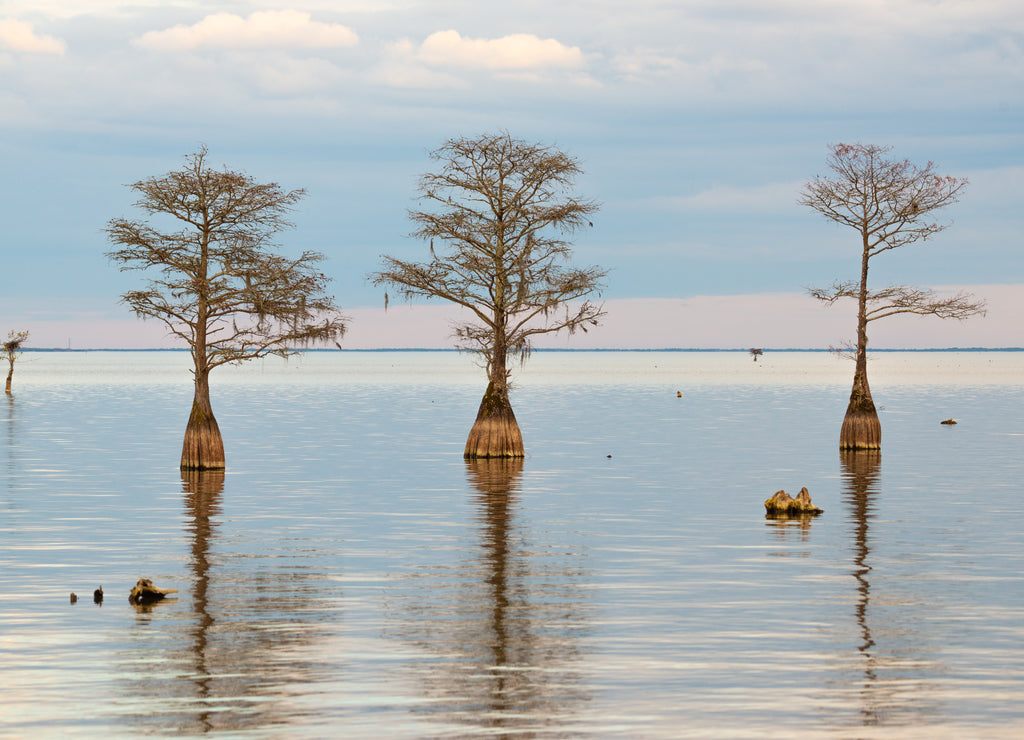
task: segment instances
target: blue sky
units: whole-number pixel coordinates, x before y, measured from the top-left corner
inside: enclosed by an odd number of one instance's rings
[[[963,323],[914,318],[880,322],[871,334],[875,346],[1024,346],[1024,206],[1024,6],[1016,0],[788,0],[660,0],[491,3],[399,0],[242,2],[141,0],[0,0],[0,185],[5,225],[0,238],[0,330],[29,328],[34,346],[158,346],[166,343],[159,325],[139,323],[116,299],[141,280],[108,264],[103,227],[110,218],[135,215],[127,183],[174,169],[202,142],[215,162],[308,193],[283,241],[286,250],[317,249],[328,255],[335,296],[352,320],[347,347],[448,346],[449,308],[442,306],[401,307],[383,315],[383,293],[365,280],[384,253],[421,258],[425,246],[406,237],[416,178],[431,165],[426,154],[451,136],[506,130],[515,136],[559,146],[582,161],[579,193],[603,204],[592,229],[577,238],[576,260],[609,268],[606,325],[583,337],[552,340],[553,346],[658,347],[829,346],[853,336],[853,306],[822,307],[802,295],[804,287],[857,276],[857,237],[796,204],[801,184],[823,171],[828,144],[844,141],[892,145],[894,156],[936,162],[941,173],[967,177],[971,183],[962,201],[942,214],[954,224],[933,241],[880,256],[871,268],[873,284],[905,283],[942,289],[965,287],[990,300],[989,316]]]

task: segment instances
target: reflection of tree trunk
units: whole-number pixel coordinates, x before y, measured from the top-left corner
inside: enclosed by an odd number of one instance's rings
[[[208,370],[197,369],[195,376],[195,392],[193,405],[184,438],[180,467],[184,470],[225,469],[225,457],[223,443],[220,431],[212,410],[209,388]]]
[[[510,557],[509,534],[510,517],[509,504],[523,468],[523,460],[519,458],[500,458],[487,460],[467,460],[467,472],[473,487],[477,490],[482,511],[484,515],[484,561],[487,565],[487,582],[490,587],[491,605],[490,627],[493,641],[491,647],[491,669],[496,677],[491,685],[490,708],[493,712],[503,714],[515,705],[511,693],[514,688],[507,683],[515,680],[515,676],[507,675],[501,670],[510,666],[510,656],[515,652],[514,633],[507,623],[510,613],[509,561]]]
[[[843,451],[840,458],[843,482],[843,495],[850,507],[854,530],[853,542],[854,562],[853,576],[857,583],[858,596],[855,614],[862,641],[859,649],[865,660],[865,690],[877,680],[875,669],[874,642],[868,620],[868,610],[870,602],[870,583],[868,577],[871,570],[869,563],[870,550],[869,531],[869,521],[872,517],[872,496],[878,492],[880,453],[873,450]],[[871,703],[867,703],[862,710],[864,724],[876,724],[878,720],[876,711]]]
[[[575,668],[579,661],[579,639],[586,624],[583,603],[589,595],[576,582],[582,577],[578,552],[567,552],[562,540],[550,547],[529,541],[531,532],[519,520],[520,479],[524,463],[522,458],[465,459],[466,475],[472,497],[479,547],[458,543],[459,563],[432,562],[411,581],[419,587],[407,595],[409,614],[402,630],[419,654],[432,656],[403,669],[403,679],[410,670],[422,676],[423,689],[428,698],[424,711],[442,722],[461,724],[492,737],[516,738],[571,735],[572,716],[586,697]]]
[[[491,360],[489,384],[481,402],[475,422],[468,436],[464,454],[464,458],[522,458],[525,454],[524,442],[508,396],[508,386],[506,366],[506,350],[502,347],[495,347]]]
[[[191,517],[192,546],[191,551],[191,562],[193,573],[193,612],[198,619],[193,633],[194,681],[198,690],[197,697],[203,704],[211,698],[211,671],[207,659],[208,636],[214,621],[208,610],[208,590],[210,578],[209,552],[215,528],[212,520],[220,514],[220,504],[224,486],[225,474],[223,470],[211,470],[205,471],[191,470],[182,472],[182,482],[187,512]],[[208,710],[198,718],[204,728],[213,729]]]

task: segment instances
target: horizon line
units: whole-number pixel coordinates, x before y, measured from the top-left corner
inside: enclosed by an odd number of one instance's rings
[[[765,352],[826,352],[841,353],[847,350],[826,347],[822,348],[808,347],[779,347],[671,347],[629,348],[614,347],[596,348],[572,348],[547,347],[530,349],[530,353],[547,352],[750,352],[753,348]],[[442,347],[333,348],[318,347],[289,350],[299,354],[309,352],[477,352],[455,347]],[[22,347],[22,352],[189,352],[190,348],[174,347],[127,348],[121,347],[95,347],[79,348],[57,347]],[[922,348],[892,347],[868,348],[868,352],[1011,352],[1024,351],[1024,347],[932,347]]]

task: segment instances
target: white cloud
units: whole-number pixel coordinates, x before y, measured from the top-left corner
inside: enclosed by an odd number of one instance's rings
[[[203,48],[234,49],[309,48],[323,48],[352,46],[358,43],[358,36],[346,26],[313,21],[309,13],[292,10],[254,12],[246,18],[227,13],[215,13],[190,26],[179,25],[164,30],[147,32],[135,42],[138,46],[163,51],[189,50]]]
[[[531,34],[514,34],[494,39],[475,39],[461,36],[456,30],[446,30],[431,34],[419,48],[417,56],[422,61],[431,65],[510,71],[520,71],[550,69],[578,69],[585,65],[583,55],[579,47],[568,47],[554,39],[543,39]]]
[[[416,46],[408,39],[401,39],[385,46],[382,60],[375,76],[380,82],[391,87],[411,89],[432,89],[464,87],[465,83],[448,73],[436,71],[426,67],[416,59]]]
[[[64,55],[66,46],[64,41],[52,36],[36,34],[32,25],[13,18],[0,19],[0,48],[16,52],[53,54]]]

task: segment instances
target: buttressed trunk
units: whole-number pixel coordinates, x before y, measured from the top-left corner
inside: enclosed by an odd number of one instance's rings
[[[840,449],[848,450],[861,449],[881,449],[881,426],[868,384],[866,361],[866,351],[858,350],[857,363],[850,399],[841,429],[840,440]]]
[[[475,422],[468,436],[464,454],[464,458],[517,458],[526,456],[521,433],[508,397],[507,377],[504,352],[495,352],[488,386],[481,402]]]
[[[208,372],[196,372],[195,391],[193,406],[185,432],[180,467],[184,470],[225,469],[225,458],[222,437],[212,410],[209,393]]]

